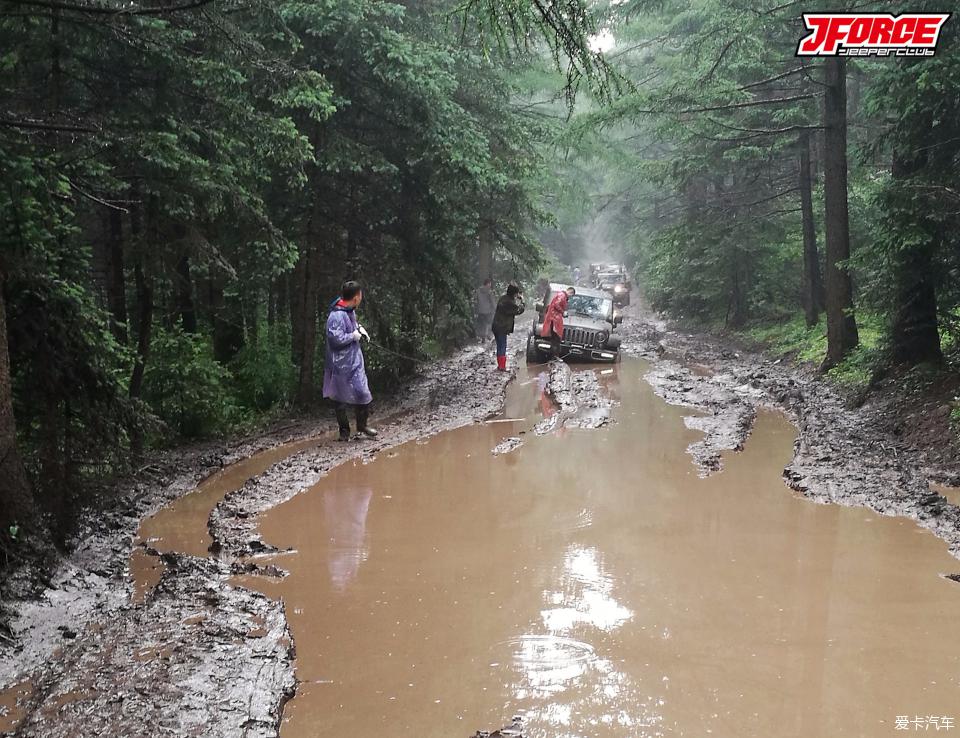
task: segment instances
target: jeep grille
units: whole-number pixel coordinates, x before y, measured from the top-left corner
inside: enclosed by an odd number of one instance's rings
[[[598,331],[589,329],[574,327],[565,327],[563,341],[572,345],[593,347],[597,346]]]

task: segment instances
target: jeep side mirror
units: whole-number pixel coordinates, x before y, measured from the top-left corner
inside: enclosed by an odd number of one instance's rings
[[[621,315],[615,315],[613,319],[613,325],[617,326],[618,325],[622,324],[623,320],[623,316]]]

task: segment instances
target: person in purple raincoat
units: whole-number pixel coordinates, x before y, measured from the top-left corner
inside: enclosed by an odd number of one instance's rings
[[[363,297],[361,286],[357,281],[348,281],[342,286],[340,297],[332,304],[326,325],[326,357],[324,366],[323,395],[334,403],[341,441],[350,440],[348,408],[354,406],[358,439],[376,437],[378,432],[368,426],[369,406],[372,400],[365,369],[364,360],[360,344],[362,338],[370,340],[367,332],[358,322],[355,312]]]

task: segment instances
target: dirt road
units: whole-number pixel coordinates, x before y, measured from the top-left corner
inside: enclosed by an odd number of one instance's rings
[[[525,374],[524,382],[542,382],[540,396],[521,392],[524,415],[537,421],[526,425],[476,424],[502,408],[507,377],[492,371],[490,354],[471,347],[426,370],[403,395],[380,408],[383,434],[374,444],[336,444],[323,436],[331,422],[303,423],[227,449],[210,446],[155,470],[156,478],[127,493],[118,508],[92,522],[78,551],[64,563],[41,600],[22,602],[13,626],[21,643],[0,652],[0,684],[21,686],[5,693],[9,727],[17,720],[20,736],[276,735],[285,703],[296,693],[317,689],[295,681],[295,648],[307,637],[290,631],[292,613],[272,597],[228,584],[232,581],[269,582],[261,588],[287,587],[283,549],[291,543],[263,536],[263,523],[301,491],[316,487],[333,468],[352,458],[384,464],[397,446],[472,424],[488,456],[516,464],[541,435],[550,443],[564,432],[620,425],[614,408],[621,401],[595,372],[573,372],[558,366],[539,379]],[[929,490],[928,479],[951,479],[951,469],[936,469],[871,426],[870,407],[851,411],[827,385],[808,374],[757,355],[741,354],[711,339],[670,332],[652,316],[634,313],[623,325],[626,352],[649,361],[644,380],[667,402],[700,412],[678,411],[689,428],[690,469],[706,476],[722,467],[725,450],[740,449],[751,432],[760,406],[780,408],[799,428],[792,461],[787,447],[785,476],[791,487],[814,499],[870,508],[883,514],[910,517],[947,542],[954,557],[960,552],[960,510]],[[138,591],[127,575],[131,545],[141,519],[170,506],[201,479],[225,464],[250,457],[248,480],[246,471],[221,484],[208,483],[212,512],[202,504],[186,517],[192,548],[144,525],[133,565]],[[354,544],[331,571],[331,581],[352,580],[361,557]],[[357,492],[348,519],[366,518],[371,495]],[[477,711],[470,716],[484,723],[461,724],[463,735],[500,722]],[[147,555],[162,552],[162,568]],[[677,459],[671,466],[682,470],[687,463]],[[200,556],[205,546],[216,555]]]

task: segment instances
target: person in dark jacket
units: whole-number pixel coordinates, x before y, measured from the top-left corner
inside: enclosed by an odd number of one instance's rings
[[[491,328],[495,338],[498,371],[506,371],[506,352],[507,336],[514,331],[516,316],[524,313],[525,307],[520,289],[517,285],[512,284],[507,287],[506,292],[497,303]]]
[[[363,337],[369,342],[369,334],[358,322],[355,311],[364,296],[359,282],[349,281],[342,286],[340,296],[332,305],[326,325],[326,357],[324,367],[323,396],[333,402],[338,423],[341,441],[349,440],[350,428],[347,410],[350,406],[354,407],[358,438],[375,437],[378,433],[367,425],[370,404],[372,399],[368,384],[360,342]]]

